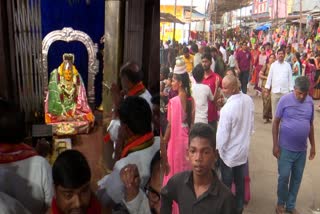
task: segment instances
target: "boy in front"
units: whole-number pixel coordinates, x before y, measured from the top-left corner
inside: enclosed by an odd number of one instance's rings
[[[217,158],[215,134],[210,125],[202,123],[196,123],[192,128],[189,134],[189,142],[187,154],[189,160],[192,166],[192,171],[187,171],[176,174],[168,181],[167,185],[162,188],[161,195],[161,213],[166,214],[171,213],[172,205],[174,200],[178,204],[180,213],[187,214],[207,214],[211,213],[222,214],[232,214],[236,213],[235,200],[231,192],[218,178],[215,172],[212,170],[213,164]]]

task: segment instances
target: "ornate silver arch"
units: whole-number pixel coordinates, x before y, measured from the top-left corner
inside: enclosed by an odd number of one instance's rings
[[[88,101],[91,105],[95,103],[95,87],[94,89],[95,76],[98,72],[98,61],[96,57],[96,54],[98,50],[98,45],[92,41],[92,39],[85,33],[81,31],[75,30],[69,27],[67,27],[60,30],[56,30],[51,32],[46,35],[42,42],[42,64],[43,80],[44,92],[48,91],[47,90],[48,84],[48,52],[51,45],[53,43],[56,41],[66,41],[64,42],[78,41],[82,42],[85,46],[87,50],[88,54],[88,76],[87,93]]]

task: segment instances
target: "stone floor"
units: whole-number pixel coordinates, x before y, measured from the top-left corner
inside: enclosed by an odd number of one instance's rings
[[[111,159],[112,145],[108,145],[103,142],[103,136],[104,130],[102,123],[102,112],[95,111],[96,123],[94,129],[87,135],[80,135],[76,136],[73,140],[73,149],[78,150],[84,154],[88,161],[90,166],[92,175],[91,182],[92,190],[95,191],[97,190],[97,181],[101,179],[105,175],[106,175],[109,170],[112,169],[113,162]],[[107,214],[111,213],[109,209],[105,209],[103,213]]]

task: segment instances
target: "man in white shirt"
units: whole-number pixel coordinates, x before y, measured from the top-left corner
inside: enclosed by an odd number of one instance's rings
[[[236,186],[236,192],[237,214],[241,214],[243,210],[244,200],[244,184],[245,182],[244,177],[245,175],[244,168],[247,161],[249,152],[250,138],[253,131],[254,117],[254,104],[251,98],[247,95],[240,92],[237,79],[234,75],[226,75],[222,81],[222,93],[228,98],[226,103],[221,110],[216,139],[217,141],[217,147],[220,157],[220,163],[222,179],[223,183],[231,189],[232,181],[234,181]]]
[[[22,143],[22,139],[25,137],[24,114],[20,112],[19,108],[13,104],[0,99],[0,179],[0,191],[14,198],[18,201],[31,213],[44,214],[50,206],[53,194],[53,186],[51,168],[47,160],[37,154],[35,150],[29,145]],[[0,213],[4,213],[1,208]]]
[[[234,55],[234,51],[232,50],[231,49],[230,54],[228,61],[228,67],[231,67],[229,68],[234,69],[236,66],[236,60]]]
[[[272,114],[274,119],[274,116],[276,111],[277,105],[281,97],[286,94],[293,90],[292,71],[290,64],[284,60],[285,53],[283,49],[278,49],[277,54],[278,60],[271,65],[265,88],[268,89],[268,94],[271,91]]]
[[[123,65],[120,69],[120,76],[122,91],[120,91],[119,87],[114,83],[110,86],[108,86],[111,92],[113,106],[112,113],[112,119],[107,130],[108,132],[105,137],[106,141],[112,140],[114,142],[114,146],[115,150],[118,150],[118,147],[121,146],[117,139],[119,127],[120,127],[120,122],[118,116],[118,109],[121,101],[126,98],[130,96],[138,96],[144,98],[148,103],[151,109],[154,108],[151,101],[152,97],[148,90],[145,87],[142,82],[142,74],[140,68],[138,64],[132,61],[129,61]],[[115,157],[116,160],[119,157]]]
[[[222,54],[223,58],[223,60],[226,64],[228,60],[227,59],[227,53],[224,47],[224,45],[225,44],[221,43],[219,49],[219,50]]]
[[[194,55],[193,67],[196,67],[200,62],[201,64],[201,59],[202,55],[199,51],[198,46],[197,44],[192,44],[191,47],[191,49]]]

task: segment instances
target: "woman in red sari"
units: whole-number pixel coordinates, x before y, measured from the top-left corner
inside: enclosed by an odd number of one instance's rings
[[[251,84],[256,86],[257,85],[258,75],[256,67],[257,66],[260,53],[259,48],[258,50],[258,46],[259,45],[255,44],[254,49],[251,50],[251,64],[253,65],[253,69],[251,77],[251,81],[250,82]]]
[[[255,66],[255,71],[254,71],[256,74],[255,89],[259,91],[260,92],[262,91],[262,87],[260,79],[259,74],[263,66],[266,64],[267,60],[267,55],[265,49],[265,48],[263,45],[261,48],[261,53],[259,54],[257,62]]]

